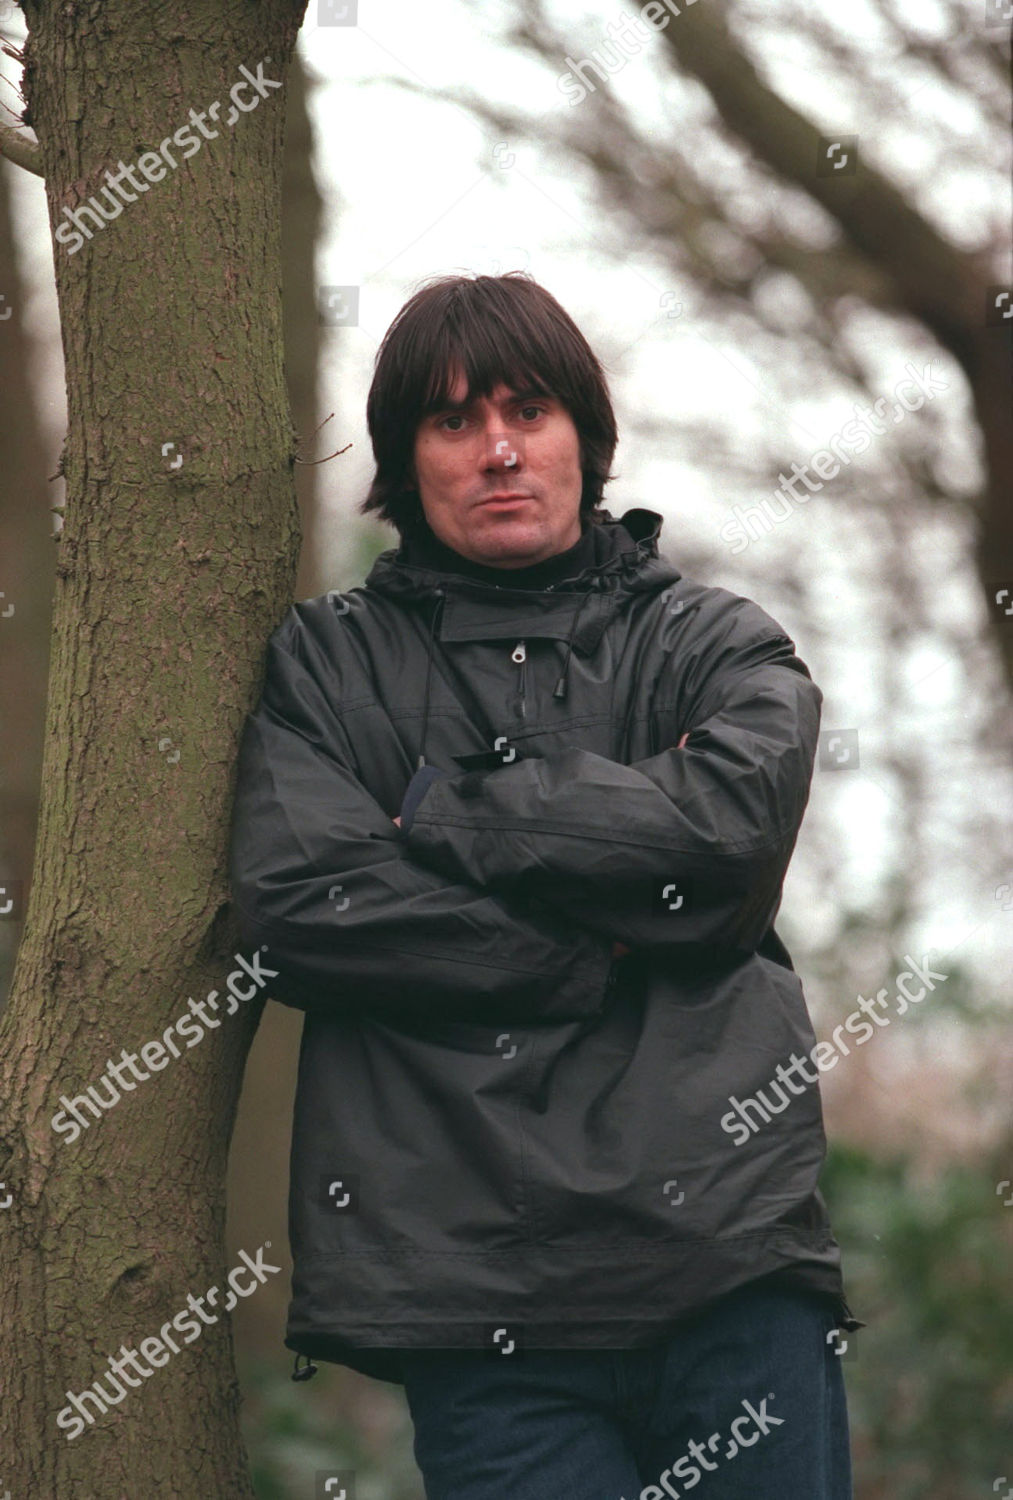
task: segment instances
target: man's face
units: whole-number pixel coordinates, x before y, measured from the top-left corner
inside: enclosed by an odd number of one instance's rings
[[[449,393],[450,406],[425,416],[417,429],[414,448],[415,475],[425,517],[436,538],[463,556],[484,565],[517,568],[537,563],[576,544],[581,535],[579,508],[582,486],[579,437],[570,413],[554,397],[517,393],[501,382],[488,397],[480,397],[463,406],[467,383],[459,370]],[[494,498],[507,495],[523,497],[506,502]]]

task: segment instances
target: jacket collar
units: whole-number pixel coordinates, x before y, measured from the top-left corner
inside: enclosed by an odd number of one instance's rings
[[[441,642],[546,638],[568,641],[583,656],[594,652],[610,619],[637,593],[658,589],[679,579],[681,572],[658,555],[658,538],[664,520],[660,513],[639,507],[626,511],[618,521],[605,510],[601,519],[591,523],[598,561],[574,576],[542,589],[502,587],[450,571],[407,562],[399,549],[391,549],[378,556],[364,585],[406,606],[434,601],[439,618],[438,637]]]

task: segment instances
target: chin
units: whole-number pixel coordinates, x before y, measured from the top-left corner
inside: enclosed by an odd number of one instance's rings
[[[515,559],[519,562],[524,561],[534,554],[541,553],[544,549],[544,542],[541,537],[528,533],[518,535],[485,536],[474,539],[473,546],[475,551],[482,554],[482,560],[496,561]]]

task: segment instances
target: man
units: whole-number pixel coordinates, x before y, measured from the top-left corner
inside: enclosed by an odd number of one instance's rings
[[[294,1267],[287,1347],[405,1385],[428,1500],[660,1500],[705,1482],[708,1500],[845,1500],[852,1493],[838,1328],[856,1329],[817,1181],[825,1150],[817,1076],[805,1062],[815,1043],[800,983],[772,924],[809,792],[822,696],[780,625],[750,600],[688,580],[658,553],[659,514],[638,507],[616,521],[601,505],[617,438],[602,367],[561,305],[529,277],[439,278],[402,307],[380,349],[366,411],[378,470],[363,507],[396,525],[402,545],[379,556],[363,587],[294,604],[269,640],[263,696],[242,737],[230,873],[240,931],[276,973],[274,998],[305,1010],[292,1150],[290,1221]]]

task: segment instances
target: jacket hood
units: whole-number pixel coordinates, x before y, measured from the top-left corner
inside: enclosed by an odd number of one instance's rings
[[[617,519],[605,510],[601,519],[592,522],[596,563],[542,590],[502,586],[428,566],[409,564],[396,548],[379,555],[364,585],[403,605],[423,605],[434,600],[429,625],[425,700],[419,768],[426,763],[424,755],[434,639],[446,642],[505,639],[520,643],[537,637],[566,641],[564,664],[552,697],[566,699],[571,652],[586,656],[594,652],[608,624],[637,594],[657,591],[680,580],[681,572],[658,554],[658,538],[664,521],[660,513],[638,506]]]

